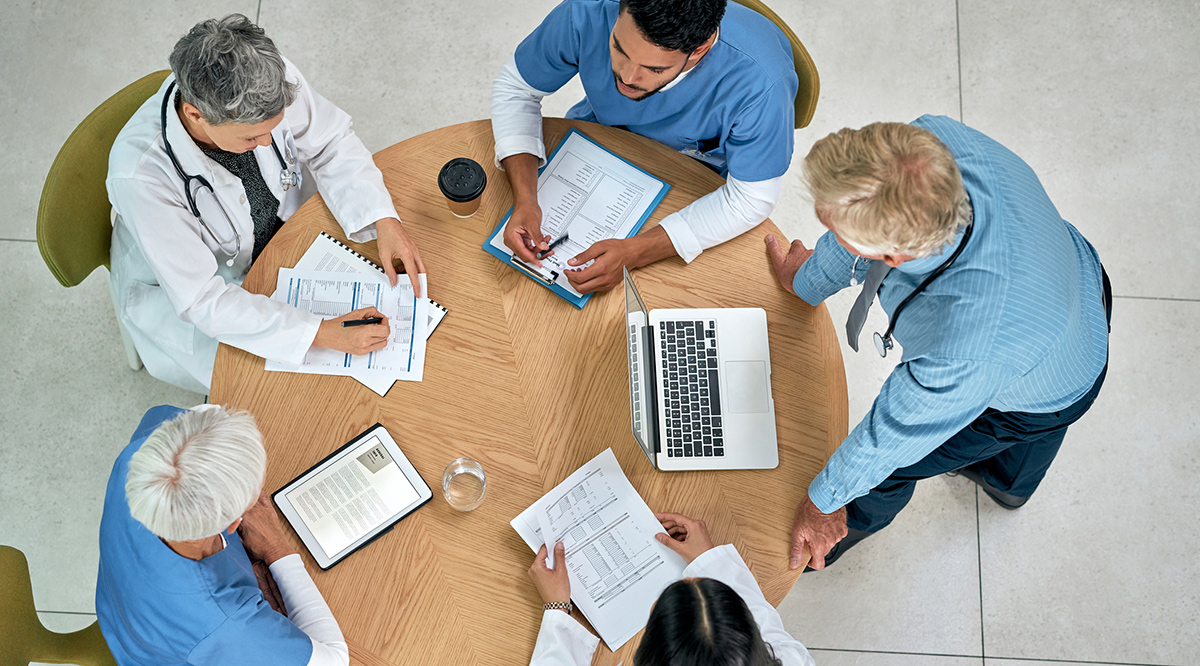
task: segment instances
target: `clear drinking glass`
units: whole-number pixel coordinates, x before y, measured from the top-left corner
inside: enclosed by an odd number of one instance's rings
[[[458,458],[447,465],[443,473],[442,481],[443,493],[446,500],[452,507],[460,511],[470,511],[478,507],[482,502],[486,493],[486,476],[480,463],[470,458]]]

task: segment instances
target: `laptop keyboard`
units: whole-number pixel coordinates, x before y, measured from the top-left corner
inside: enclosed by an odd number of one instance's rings
[[[719,383],[715,320],[710,320],[660,322],[658,327],[663,376],[660,385],[664,398],[665,447],[669,458],[720,457],[724,455],[724,446]]]
[[[629,353],[631,359],[630,372],[633,379],[633,416],[634,422],[639,428],[642,423],[642,402],[640,392],[642,384],[640,374],[640,350],[636,344],[637,336],[637,324],[630,324],[628,339],[630,347]]]

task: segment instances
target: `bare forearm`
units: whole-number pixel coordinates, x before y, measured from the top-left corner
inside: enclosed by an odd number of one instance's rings
[[[530,203],[537,204],[537,183],[539,160],[537,156],[527,153],[519,153],[508,157],[502,160],[501,164],[509,178],[513,194],[515,207],[521,207]]]
[[[670,257],[679,256],[666,231],[659,225],[650,230],[632,237],[626,241],[632,245],[631,261],[627,264],[627,268],[636,268],[645,266]]]

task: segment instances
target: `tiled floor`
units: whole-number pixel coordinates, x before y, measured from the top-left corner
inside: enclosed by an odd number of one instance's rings
[[[1191,0],[1121,3],[958,0],[772,0],[771,5],[805,41],[822,75],[822,94],[813,125],[796,133],[796,165],[814,140],[839,127],[939,113],[963,119],[1014,149],[1035,167],[1061,212],[1095,243],[1109,270],[1116,294],[1109,378],[1094,410],[1073,429],[1036,499],[1017,513],[1002,511],[962,478],[939,478],[921,484],[912,503],[891,528],[862,544],[826,572],[803,577],[781,607],[787,625],[824,666],[958,666],[1062,663],[1192,665],[1200,662],[1200,536],[1193,527],[1200,503],[1196,487],[1200,376],[1192,349],[1200,321],[1200,228],[1190,219],[1200,207],[1195,175],[1200,136],[1195,120],[1200,100],[1200,5]],[[32,242],[41,183],[62,141],[89,110],[127,82],[164,65],[171,45],[195,20],[232,10],[254,15],[317,88],[356,117],[357,130],[372,151],[443,125],[487,116],[490,78],[555,0],[332,3],[276,0],[56,3],[9,1],[0,28],[0,143],[8,157],[0,167],[0,277],[3,281],[0,357],[6,358],[0,389],[0,542],[24,549],[31,561],[37,607],[48,625],[63,632],[91,623],[96,559],[95,534],[108,467],[146,407],[162,403],[193,404],[202,399],[125,368],[102,272],[70,291],[55,284]],[[871,354],[845,353],[852,423],[865,413],[891,365]],[[774,219],[788,235],[811,244],[820,232],[793,171]],[[545,103],[548,115],[560,114],[580,96],[575,83]],[[829,301],[834,318],[843,317],[853,297],[845,293]]]

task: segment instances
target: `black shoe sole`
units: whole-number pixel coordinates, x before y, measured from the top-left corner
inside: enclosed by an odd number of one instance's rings
[[[970,480],[980,487],[996,504],[1007,510],[1015,510],[1020,508],[1028,501],[1029,497],[1019,497],[999,490],[995,488],[982,479],[981,475],[969,466],[958,470],[958,474]]]

